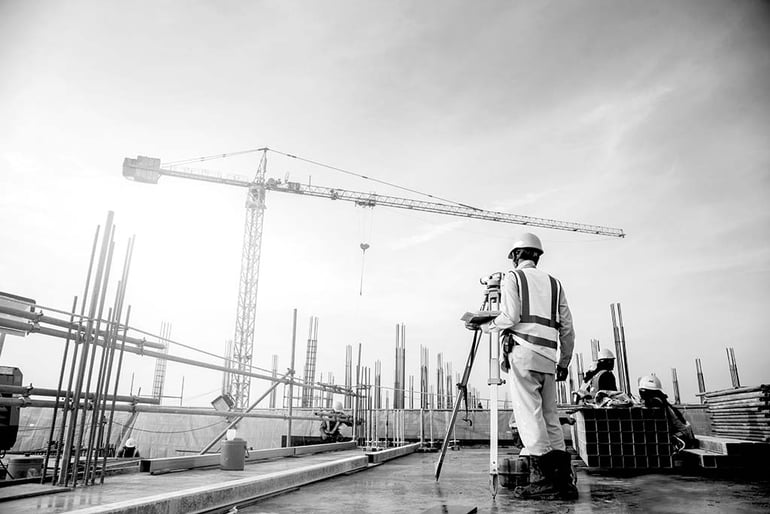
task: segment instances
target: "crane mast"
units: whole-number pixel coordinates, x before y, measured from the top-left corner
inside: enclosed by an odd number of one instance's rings
[[[285,181],[266,177],[267,155],[268,148],[263,148],[259,167],[253,180],[241,176],[197,169],[162,167],[160,159],[143,156],[123,159],[123,177],[139,182],[156,184],[162,175],[247,188],[246,213],[245,219],[236,325],[230,361],[238,370],[249,370],[252,362],[256,307],[266,191],[288,193],[351,202],[366,207],[383,206],[504,223],[622,238],[625,234],[622,229],[591,225],[484,210],[462,205],[426,201]],[[230,374],[225,380],[237,408],[244,409],[249,405],[250,377]]]

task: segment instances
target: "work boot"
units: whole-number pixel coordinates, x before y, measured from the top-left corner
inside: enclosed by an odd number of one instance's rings
[[[573,500],[578,498],[578,491],[576,486],[577,478],[573,470],[571,463],[571,457],[569,453],[563,450],[553,450],[550,453],[554,468],[553,473],[553,481],[559,493],[559,498],[565,500]]]
[[[559,498],[559,491],[552,480],[553,472],[553,451],[541,456],[530,455],[530,481],[529,485],[516,487],[513,494],[515,498],[524,499],[553,500]]]

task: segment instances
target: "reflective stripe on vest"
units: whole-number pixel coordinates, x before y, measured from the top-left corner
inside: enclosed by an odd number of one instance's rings
[[[526,268],[513,271],[517,278],[521,307],[520,320],[512,329],[513,336],[518,343],[528,347],[556,362],[556,350],[558,346],[558,332],[559,324],[558,304],[560,285],[557,280],[549,275],[534,268]],[[524,269],[531,270],[525,273]]]

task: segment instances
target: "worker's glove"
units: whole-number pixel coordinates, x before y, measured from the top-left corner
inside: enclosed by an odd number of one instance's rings
[[[568,375],[568,368],[566,367],[557,366],[556,369],[556,379],[554,379],[558,382],[565,381]]]

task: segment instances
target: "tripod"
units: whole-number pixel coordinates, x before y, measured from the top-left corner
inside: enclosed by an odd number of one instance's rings
[[[473,424],[467,417],[468,404],[467,393],[467,385],[483,334],[477,325],[493,320],[499,314],[501,273],[497,272],[481,282],[486,287],[480,312],[467,313],[461,318],[467,323],[475,325],[472,343],[461,380],[457,385],[458,393],[436,465],[434,475],[438,482],[452,431],[456,421],[461,402],[465,400],[466,410],[466,417],[464,421]],[[490,452],[489,469],[490,479],[489,484],[493,499],[496,495],[499,481],[497,460],[498,454],[498,388],[503,382],[500,377],[499,356],[499,334],[489,334],[489,373],[488,384],[490,388]]]

